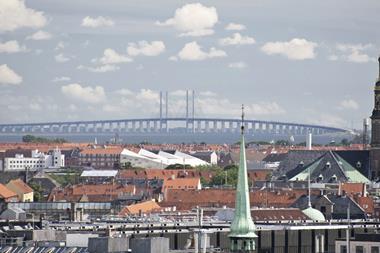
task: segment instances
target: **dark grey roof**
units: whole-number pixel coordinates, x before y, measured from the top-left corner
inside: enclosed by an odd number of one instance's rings
[[[370,178],[370,158],[369,151],[367,150],[345,150],[343,151],[333,151],[337,154],[350,164],[351,164],[351,166],[357,169],[360,173],[369,178]],[[360,163],[360,167],[358,166]]]
[[[366,215],[365,211],[359,207],[357,203],[349,197],[330,194],[326,195],[315,196],[317,195],[311,195],[311,201],[313,208],[317,202],[322,198],[326,198],[333,203],[333,208],[332,219],[347,219],[347,212],[348,206],[350,209],[350,219],[365,219]],[[291,206],[302,209],[306,209],[308,206],[308,195],[303,195],[297,199]]]
[[[269,163],[272,162],[280,162],[284,160],[287,156],[287,153],[270,153],[272,154],[268,154],[262,161]]]
[[[150,152],[156,154],[158,154],[160,150],[147,150]]]
[[[289,171],[295,168],[302,162],[306,165],[311,163],[315,161],[315,160],[323,155],[327,151],[317,151],[311,150],[313,151],[305,150],[290,150],[285,156],[285,158],[281,161],[278,169],[276,173],[275,172],[275,176],[280,176],[284,175]]]
[[[328,151],[313,162],[307,165],[300,164],[292,170],[288,171],[286,174],[287,178],[290,179],[296,177],[300,173],[310,167],[311,173],[311,177],[310,177],[313,182],[330,183],[341,182],[345,182],[350,179],[346,173],[351,170],[355,171],[355,167],[354,167],[349,164],[345,164],[341,159],[334,151]],[[360,172],[356,172],[356,175],[360,175]],[[352,180],[359,180],[356,178],[351,178]],[[352,172],[350,175],[353,176]]]
[[[80,150],[78,149],[80,148],[74,148],[76,149],[66,150],[61,150],[61,154],[64,154],[65,156],[65,158],[72,158],[79,157]]]
[[[176,151],[177,150],[163,150],[163,152],[164,152],[174,155]]]
[[[218,166],[222,167],[226,167],[225,166],[234,164],[234,161],[230,152],[221,152],[217,155],[219,156],[218,162]]]
[[[259,189],[264,188],[262,187],[269,188],[276,188],[276,189],[280,188],[299,189],[306,189],[308,186],[308,182],[306,181],[269,181],[271,182],[265,181],[254,181],[253,187]]]
[[[214,153],[216,152],[213,151],[198,151],[194,153],[191,154],[196,155],[202,155],[209,156]]]

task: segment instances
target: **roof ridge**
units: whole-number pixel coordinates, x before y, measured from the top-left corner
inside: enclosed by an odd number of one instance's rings
[[[341,161],[337,159],[337,158],[333,152],[333,151],[330,150],[329,153],[330,151],[331,155],[336,163],[337,163],[340,170],[341,170],[347,181],[351,180],[350,179],[347,175],[346,172],[342,166]]]

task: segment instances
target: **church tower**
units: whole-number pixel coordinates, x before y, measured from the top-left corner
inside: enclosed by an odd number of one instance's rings
[[[240,157],[238,175],[237,187],[236,192],[235,209],[234,218],[230,228],[229,239],[230,237],[230,248],[231,252],[242,253],[247,253],[254,252],[256,247],[255,240],[257,236],[255,233],[255,226],[251,216],[250,203],[248,182],[247,169],[245,149],[244,132],[244,108],[242,105],[242,119],[241,132],[240,153]]]
[[[375,85],[374,94],[375,99],[374,100],[374,107],[371,118],[372,122],[371,136],[371,144],[370,157],[371,163],[372,179],[380,178],[380,56],[378,60],[379,62],[379,75]]]

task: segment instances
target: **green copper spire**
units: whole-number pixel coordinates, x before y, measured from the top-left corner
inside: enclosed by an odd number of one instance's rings
[[[235,212],[233,221],[230,228],[230,248],[232,252],[253,252],[255,249],[255,239],[257,236],[255,233],[255,226],[251,218],[250,205],[249,190],[248,185],[247,170],[245,149],[244,132],[244,106],[242,106],[242,120],[241,131],[240,154],[240,159],[239,166],[237,187],[236,191]]]

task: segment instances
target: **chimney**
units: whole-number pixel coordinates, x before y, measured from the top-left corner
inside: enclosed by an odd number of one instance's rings
[[[308,150],[312,150],[312,133],[309,131],[307,135],[306,144],[307,151]]]
[[[370,122],[369,118],[365,118],[363,121],[363,149],[366,149],[368,142],[368,130]]]

